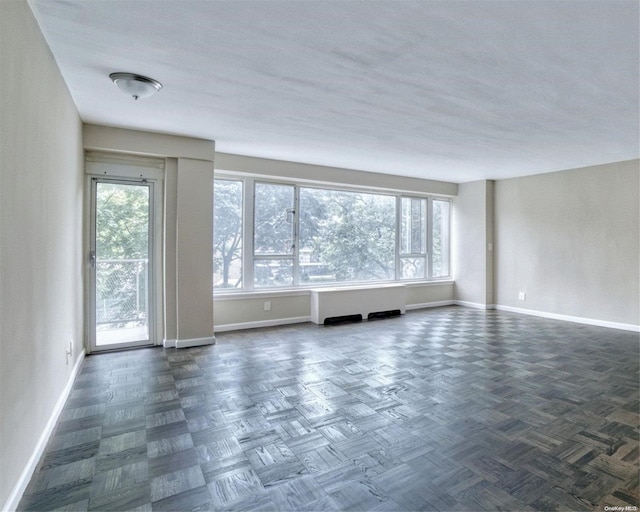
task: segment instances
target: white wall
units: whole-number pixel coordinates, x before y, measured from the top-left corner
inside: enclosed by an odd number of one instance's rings
[[[501,306],[636,326],[640,325],[640,256],[639,243],[640,161],[635,160],[496,182],[495,191],[496,303]],[[517,300],[519,291],[526,291],[526,301]]]
[[[275,177],[287,179],[293,179],[301,182],[308,181],[319,183],[364,187],[373,190],[395,190],[437,195],[452,196],[457,194],[458,185],[454,183],[389,175],[308,164],[267,159],[220,153],[216,153],[216,169],[220,170],[254,174],[267,177]]]
[[[458,194],[454,200],[452,227],[452,273],[455,280],[455,299],[460,302],[482,307],[487,307],[493,305],[493,274],[494,268],[493,253],[493,201],[494,185],[492,181],[479,181],[460,184],[458,188]]]
[[[68,381],[82,345],[82,203],[83,199],[81,122],[69,93],[26,1],[3,0],[0,5],[0,366],[0,509],[5,504],[32,454],[52,412]],[[73,339],[75,350],[70,362],[66,361],[65,344]]]
[[[289,323],[297,321],[310,321],[310,299],[308,292],[293,292],[289,294],[266,294],[260,293],[258,297],[238,297],[228,296],[224,298],[215,298],[214,319],[216,332],[233,328],[254,327],[258,325],[271,325],[281,323]],[[270,302],[270,311],[264,311],[264,301]]]

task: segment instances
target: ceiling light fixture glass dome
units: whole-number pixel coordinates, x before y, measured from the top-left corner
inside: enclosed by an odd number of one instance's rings
[[[116,72],[109,75],[110,79],[125,93],[131,96],[136,100],[140,98],[147,98],[151,96],[162,88],[162,84],[156,80],[143,76],[131,73],[121,72]]]

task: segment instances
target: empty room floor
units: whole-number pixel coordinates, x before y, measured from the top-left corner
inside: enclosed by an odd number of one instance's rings
[[[447,307],[411,312],[397,318],[327,327],[306,324],[217,334],[217,345],[182,350],[155,348],[87,356],[44,455],[21,502],[20,510],[384,510],[388,511],[433,510],[605,510],[605,506],[632,510],[639,505],[639,334],[501,312]]]

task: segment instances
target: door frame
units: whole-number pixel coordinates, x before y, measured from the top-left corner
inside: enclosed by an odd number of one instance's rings
[[[86,214],[85,245],[85,298],[84,302],[85,318],[85,349],[87,353],[160,345],[164,322],[164,301],[162,273],[163,263],[163,193],[165,161],[160,159],[90,152],[85,155],[85,172],[86,176],[85,193]],[[98,182],[129,184],[145,184],[149,186],[150,201],[149,222],[150,227],[148,276],[149,296],[149,320],[148,325],[149,339],[142,342],[129,342],[100,346],[96,346],[95,326],[96,319],[95,296],[95,274],[92,269],[91,251],[95,246],[95,199],[94,188]]]

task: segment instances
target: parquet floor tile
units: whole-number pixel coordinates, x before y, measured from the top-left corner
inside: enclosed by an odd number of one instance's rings
[[[306,324],[218,334],[215,346],[179,350],[156,348],[87,356],[45,453],[20,503],[19,510],[113,510],[348,511],[613,510],[633,512],[640,506],[640,349],[639,334],[499,312],[449,307],[411,312],[398,318],[326,327]]]

